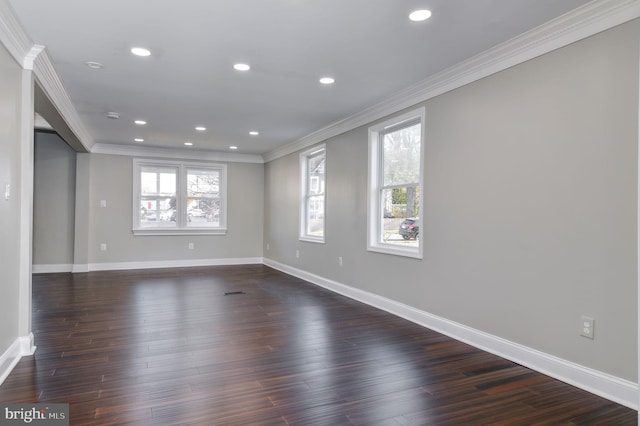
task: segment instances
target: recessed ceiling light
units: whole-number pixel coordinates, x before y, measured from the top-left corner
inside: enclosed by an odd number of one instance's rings
[[[336,81],[333,78],[329,77],[322,77],[324,78],[320,78],[319,83],[327,85],[332,84]]]
[[[147,49],[139,47],[135,47],[131,49],[131,53],[137,56],[144,56],[142,57],[150,56],[151,54],[151,52]]]
[[[134,141],[137,142],[144,142],[144,139],[140,138],[135,138]]]
[[[426,20],[430,18],[432,14],[429,10],[424,9],[422,10],[418,10],[414,11],[409,15],[409,19],[413,21],[422,21]]]
[[[98,62],[90,61],[88,61],[84,63],[86,66],[92,69],[101,69],[103,66],[103,64]]]
[[[238,63],[233,65],[234,69],[240,71],[246,71],[250,70],[250,65],[242,63]]]
[[[138,125],[146,125],[147,123],[146,121],[142,120],[135,120],[134,123]]]
[[[239,148],[236,146],[229,146],[229,149],[232,150],[236,150]]]
[[[184,145],[187,146],[191,146],[194,144],[191,142],[184,142]]]
[[[108,118],[113,119],[118,119],[119,117],[119,113],[115,112],[108,112],[107,115]]]
[[[251,131],[248,133],[252,136],[256,136],[259,135],[259,132],[257,131]]]
[[[200,131],[206,131],[206,127],[201,126],[197,126],[196,128],[195,126],[195,130]]]

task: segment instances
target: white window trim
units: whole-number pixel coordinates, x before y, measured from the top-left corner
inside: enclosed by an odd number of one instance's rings
[[[308,179],[307,158],[321,151],[324,151],[325,159],[325,182],[323,218],[326,218],[326,148],[325,144],[320,145],[317,145],[310,149],[300,153],[299,157],[300,169],[300,186],[301,190],[300,195],[299,222],[299,240],[316,243],[325,243],[326,226],[326,222],[324,222],[323,227],[324,227],[322,236],[311,235],[307,234],[307,220],[308,216],[307,207],[308,187],[307,189]]]
[[[174,161],[150,159],[133,158],[133,189],[132,193],[133,197],[132,210],[132,231],[134,235],[226,235],[227,231],[227,164],[180,161]],[[186,213],[186,206],[183,205],[187,197],[186,190],[186,186],[183,188],[181,183],[186,181],[187,168],[194,168],[215,169],[220,170],[221,174],[220,185],[220,199],[222,207],[220,214],[220,226],[215,228],[182,227],[170,228],[155,228],[141,227],[139,210],[141,194],[140,193],[140,171],[142,166],[169,166],[178,168],[176,201],[176,207],[181,209],[184,216]]]
[[[369,128],[368,199],[367,242],[367,251],[423,259],[423,253],[424,239],[421,240],[417,248],[398,246],[382,242],[380,238],[382,226],[382,219],[380,210],[381,204],[379,188],[382,168],[380,150],[380,135],[385,129],[396,126],[408,121],[419,119],[421,124],[420,165],[420,173],[419,182],[421,193],[421,201],[419,213],[420,226],[424,226],[423,216],[425,195],[424,186],[424,161],[425,139],[425,123],[426,111],[425,106],[376,124]],[[421,237],[425,234],[421,231]]]

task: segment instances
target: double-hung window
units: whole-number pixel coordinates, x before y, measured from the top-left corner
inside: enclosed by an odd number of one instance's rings
[[[172,234],[226,234],[226,165],[216,164],[184,162],[176,162],[157,160],[134,159],[133,200],[133,234],[161,235]]]
[[[368,250],[411,257],[422,258],[422,250],[420,228],[422,224],[422,203],[423,155],[424,148],[423,137],[425,110],[422,108],[378,124],[369,128],[369,175]]]
[[[324,243],[325,218],[326,163],[326,150],[323,144],[300,154],[301,187],[300,210],[300,240]]]

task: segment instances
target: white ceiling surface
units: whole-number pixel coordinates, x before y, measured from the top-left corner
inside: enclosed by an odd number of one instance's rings
[[[10,0],[17,16],[34,43],[44,45],[82,122],[96,143],[182,148],[185,141],[192,141],[196,150],[229,152],[229,145],[236,145],[240,154],[264,154],[361,111],[441,71],[588,2],[584,0],[192,0],[171,1],[127,0],[96,1],[76,0]],[[429,8],[434,15],[425,22],[408,21],[411,10]],[[129,50],[135,46],[147,47],[153,54],[148,58],[133,56]],[[242,74],[232,68],[237,61],[251,64],[251,70]],[[326,87],[317,81],[322,76],[335,77],[336,83]],[[88,60],[103,63],[103,69],[95,70],[84,65]],[[120,113],[119,120],[108,119],[106,113],[112,111]],[[146,127],[133,124],[135,118],[148,121]],[[196,132],[196,125],[207,127],[207,132]],[[257,138],[248,134],[251,129],[261,132]],[[134,142],[134,138],[145,138],[142,144]]]

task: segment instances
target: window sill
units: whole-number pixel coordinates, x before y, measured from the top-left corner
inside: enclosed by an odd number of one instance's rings
[[[226,235],[228,229],[224,228],[218,228],[214,229],[206,228],[190,228],[168,229],[158,229],[142,228],[140,229],[133,229],[132,231],[135,236],[149,236],[151,235],[156,236],[161,235],[165,236],[170,235]]]
[[[325,241],[324,237],[301,236],[300,236],[299,235],[299,240],[302,241],[314,243],[324,244],[326,242]]]
[[[412,249],[387,245],[369,245],[367,248],[368,251],[399,256],[400,256],[418,259],[423,259],[422,250],[418,248],[419,249]]]

